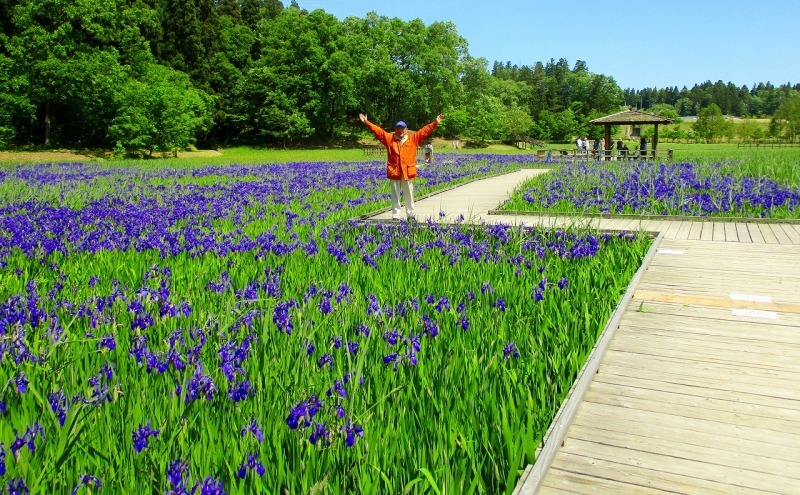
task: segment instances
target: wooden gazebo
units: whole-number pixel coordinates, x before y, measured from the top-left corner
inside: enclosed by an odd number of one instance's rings
[[[673,122],[673,119],[643,112],[636,110],[627,110],[595,119],[589,122],[594,125],[605,125],[605,150],[608,151],[611,143],[611,125],[647,125],[651,124],[655,126],[652,147],[654,156],[657,149],[658,141],[658,124],[669,124]]]

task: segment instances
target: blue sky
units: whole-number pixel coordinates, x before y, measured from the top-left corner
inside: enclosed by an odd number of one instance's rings
[[[509,1],[473,0],[452,1],[448,0],[297,0],[300,7],[309,10],[322,9],[340,19],[350,16],[364,17],[367,12],[374,11],[383,16],[408,20],[418,18],[428,24],[438,21],[452,21],[461,36],[469,41],[469,55],[521,65],[532,65],[537,62],[565,57],[572,67],[577,59],[586,61],[590,71],[614,77],[622,88],[689,86],[709,80],[750,86],[758,82],[800,84],[800,0],[679,0],[605,3],[594,0],[513,0]]]

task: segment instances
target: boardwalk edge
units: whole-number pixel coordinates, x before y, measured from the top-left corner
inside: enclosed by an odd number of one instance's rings
[[[527,466],[516,486],[513,495],[532,495],[538,493],[557,452],[564,440],[567,431],[574,418],[592,379],[599,367],[601,361],[628,306],[641,279],[657,252],[665,234],[661,231],[652,244],[641,265],[631,280],[626,291],[611,316],[588,358],[558,411],[540,446],[541,450],[532,465]]]

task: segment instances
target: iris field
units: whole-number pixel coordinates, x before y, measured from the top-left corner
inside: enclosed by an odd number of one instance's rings
[[[518,211],[550,211],[554,212],[727,217],[789,219],[800,219],[800,154],[795,149],[778,152],[763,151],[737,159],[715,162],[697,161],[662,164],[650,162],[582,162],[558,167],[552,172],[523,183],[502,209]]]
[[[365,225],[349,220],[388,203],[388,187],[381,162],[259,164],[255,165],[181,166],[71,164],[10,166],[0,173],[0,493],[277,494],[316,493],[510,493],[621,295],[650,245],[649,238],[578,231],[550,231],[470,224],[467,218],[448,226],[431,219],[385,225]],[[420,195],[479,176],[515,169],[533,157],[440,155],[417,182]]]

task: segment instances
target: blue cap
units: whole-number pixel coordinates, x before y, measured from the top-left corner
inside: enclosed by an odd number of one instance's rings
[[[405,122],[403,121],[398,121],[395,126],[396,127],[402,127],[407,128],[407,126]]]

